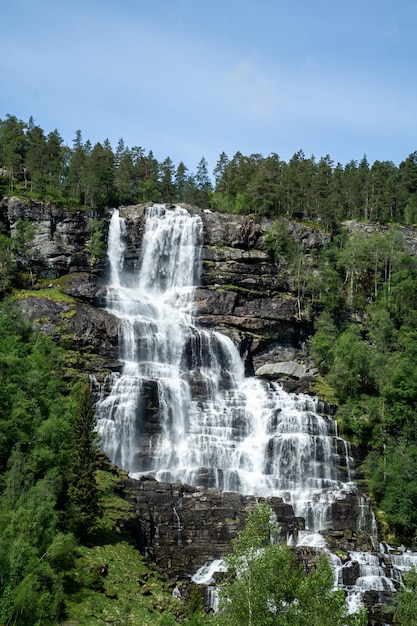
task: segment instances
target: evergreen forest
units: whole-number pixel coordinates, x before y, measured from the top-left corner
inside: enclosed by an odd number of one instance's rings
[[[190,171],[184,163],[175,164],[169,156],[159,163],[152,151],[138,146],[129,147],[122,137],[114,148],[107,139],[94,145],[77,130],[71,147],[66,146],[57,129],[47,133],[31,119],[26,123],[9,114],[0,123],[0,192],[6,194],[16,194],[63,204],[70,207],[86,207],[100,212],[109,207],[146,202],[183,202],[230,213],[256,214],[274,217],[317,220],[330,230],[341,220],[363,219],[383,223],[412,224],[417,222],[417,151],[406,157],[398,166],[388,161],[369,163],[366,156],[346,164],[334,163],[328,154],[317,159],[313,156],[307,157],[301,149],[286,163],[275,153],[265,156],[258,154],[244,155],[238,151],[233,157],[221,152],[211,176],[204,155],[197,165],[195,172]]]
[[[141,146],[128,147],[122,138],[114,148],[108,140],[93,145],[77,130],[72,147],[67,146],[57,130],[47,133],[31,119],[26,123],[10,114],[0,121],[0,198],[11,195],[93,213],[96,219],[89,247],[98,258],[103,251],[100,221],[111,207],[148,202],[182,202],[225,213],[255,214],[269,220],[264,243],[281,272],[290,280],[297,295],[299,316],[312,329],[307,348],[321,373],[316,382],[316,393],[337,408],[335,415],[342,433],[355,446],[362,463],[358,473],[370,492],[385,540],[417,549],[417,229],[417,150],[397,165],[391,162],[350,161],[346,164],[334,163],[329,155],[316,159],[298,151],[287,163],[277,155],[220,155],[212,174],[203,156],[192,173],[183,162],[175,164],[168,156],[161,162]],[[198,597],[182,614],[168,584],[147,568],[126,537],[115,531],[116,520],[128,513],[118,494],[119,473],[111,471],[97,447],[93,401],[88,381],[71,370],[65,350],[21,318],[13,305],[19,286],[19,255],[32,235],[29,224],[22,223],[15,237],[0,231],[0,465],[0,624],[92,624],[80,610],[84,605],[92,616],[98,602],[116,602],[101,592],[102,580],[96,569],[110,556],[102,551],[106,543],[115,547],[114,560],[145,578],[158,596],[158,606],[149,607],[137,588],[117,592],[119,617],[109,618],[111,624],[228,624],[364,624],[365,616],[347,617],[343,600],[332,588],[330,567],[326,559],[320,562],[313,577],[298,570],[287,548],[270,544],[269,513],[259,507],[235,542],[229,561],[229,572],[236,572],[245,557],[250,581],[244,576],[227,579],[221,616],[205,617]],[[412,571],[407,592],[399,595],[395,624],[415,624],[416,578]],[[293,223],[306,223],[327,236],[325,246],[305,252],[295,234]],[[283,613],[262,612],[271,598]],[[275,578],[268,581],[267,572],[273,571]],[[313,621],[318,612],[323,621]]]

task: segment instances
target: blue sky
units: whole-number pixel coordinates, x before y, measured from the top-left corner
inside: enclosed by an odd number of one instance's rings
[[[222,150],[231,158],[236,152],[269,154],[275,152],[286,161],[300,149],[318,159],[328,153],[335,163],[361,159],[365,154],[370,162],[388,160],[398,164],[417,148],[417,0],[166,0],[4,0],[0,3],[2,26],[0,41],[0,119],[9,113],[27,122],[30,116],[48,133],[56,128],[70,146],[78,128],[93,143],[109,138],[114,148],[121,136],[130,147],[136,145],[152,151],[160,161],[169,155],[176,165],[182,160],[192,172],[204,154],[212,171]]]

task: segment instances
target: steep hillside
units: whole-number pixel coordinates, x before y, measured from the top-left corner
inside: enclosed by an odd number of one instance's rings
[[[321,224],[223,214],[186,206],[190,213],[200,216],[203,225],[202,276],[195,294],[195,317],[200,328],[217,329],[237,344],[247,374],[263,380],[280,381],[287,390],[321,396],[320,414],[334,414],[344,435],[354,443],[356,474],[377,505],[379,529],[385,539],[412,547],[417,527],[415,496],[408,475],[414,475],[414,420],[417,385],[414,373],[417,270],[415,256],[417,236],[413,229],[347,221],[330,234]],[[1,202],[2,240],[0,272],[5,298],[12,300],[24,316],[63,349],[64,381],[68,385],[82,374],[90,373],[97,392],[110,374],[120,372],[120,318],[105,310],[108,267],[106,252],[109,218],[81,211],[72,212],[46,204],[6,198]],[[213,490],[210,484],[195,488],[151,481],[136,481],[122,477],[117,488],[126,508],[121,516],[127,543],[120,544],[126,559],[135,558],[129,543],[137,547],[153,566],[170,578],[189,576],[206,562],[223,555],[253,506],[253,499]],[[100,603],[90,609],[105,614],[117,594],[126,613],[134,591],[114,590],[116,572],[118,555],[112,553],[112,540],[105,539],[103,547],[86,548],[80,562],[109,566],[109,578],[98,579],[100,596],[74,588],[69,613],[77,615],[77,604]],[[371,538],[356,530],[357,504],[348,498],[333,507],[333,525],[326,539],[343,554],[372,548]],[[138,267],[144,230],[146,205],[121,207],[120,212],[126,223],[124,264],[128,272]],[[284,535],[302,531],[305,525],[284,502],[272,503]],[[148,436],[160,429],[154,385],[150,383],[145,393]],[[145,592],[153,598],[150,609],[160,611],[159,592]],[[189,380],[195,394],[199,394],[200,379]],[[112,472],[100,475],[104,485],[111,480]],[[143,566],[138,561],[137,568],[139,580]],[[368,601],[373,605],[381,600],[379,596]]]

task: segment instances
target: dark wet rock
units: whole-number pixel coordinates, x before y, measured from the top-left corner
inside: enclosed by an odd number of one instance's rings
[[[237,302],[237,294],[232,291],[223,290],[219,291],[199,288],[195,290],[195,313],[197,318],[208,315],[213,316],[219,316],[232,315]]]
[[[102,289],[101,287],[97,285],[97,281],[96,277],[88,273],[76,273],[68,276],[66,281],[61,285],[60,290],[64,293],[73,297],[78,300],[96,305],[101,305],[103,298],[100,297]]]
[[[119,359],[118,344],[119,320],[105,311],[76,301],[72,302],[56,301],[43,297],[33,296],[16,301],[16,305],[26,319],[32,322],[47,334],[52,336],[56,342],[72,352],[77,353],[77,360],[73,366],[92,372],[99,378],[103,378],[107,372],[120,370],[121,365]]]
[[[132,506],[134,518],[126,523],[126,528],[151,565],[168,573],[171,577],[176,576],[189,577],[208,561],[220,558],[230,551],[230,542],[244,526],[248,513],[260,499],[207,487],[191,487],[186,485],[127,479],[125,483],[125,496]],[[283,537],[299,528],[303,528],[303,521],[295,517],[292,507],[278,498],[270,498],[269,502],[276,515]]]

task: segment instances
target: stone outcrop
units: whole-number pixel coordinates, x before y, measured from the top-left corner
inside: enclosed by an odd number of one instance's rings
[[[49,203],[22,200],[15,197],[3,198],[0,204],[0,220],[3,224],[4,230],[12,236],[16,234],[19,222],[23,220],[34,226],[34,236],[18,254],[18,260],[24,265],[30,265],[31,269],[43,277],[53,279],[68,273],[90,271],[92,263],[91,257],[86,247],[90,234],[87,226],[97,215],[84,211],[73,211],[55,206]]]
[[[154,480],[138,480],[126,479],[124,489],[125,496],[131,504],[134,518],[126,523],[126,528],[152,566],[172,576],[189,577],[207,562],[222,557],[230,551],[230,542],[243,527],[248,514],[260,499],[235,493],[223,492],[215,488],[193,487],[181,484],[160,483]],[[276,497],[268,500],[276,516],[283,538],[303,527],[303,520],[295,517],[292,507]]]
[[[47,334],[52,336],[56,342],[65,348],[71,356],[71,366],[77,370],[90,373],[102,379],[109,372],[119,370],[121,366],[118,356],[118,342],[119,320],[102,309],[78,302],[55,301],[46,297],[39,297],[32,295],[26,298],[17,300],[16,305],[26,319],[32,322]]]
[[[255,371],[255,375],[274,379],[284,377],[290,377],[296,379],[301,379],[307,377],[313,377],[317,375],[317,369],[309,367],[304,364],[293,361],[286,361],[280,362],[265,363]]]
[[[278,361],[298,361],[307,371],[309,366],[305,358],[305,342],[311,331],[310,325],[303,316],[287,275],[274,264],[263,242],[263,234],[272,221],[245,216],[221,214],[187,206],[187,210],[200,214],[204,226],[203,269],[200,287],[195,290],[195,314],[199,325],[220,329],[238,345],[248,373],[262,372],[262,366],[268,365],[267,377],[274,378],[274,364]],[[105,256],[98,262],[91,273],[93,262],[87,245],[90,234],[90,224],[97,216],[86,212],[73,212],[45,203],[23,201],[17,198],[5,198],[0,204],[0,216],[4,229],[13,236],[20,219],[35,225],[35,235],[20,253],[19,262],[33,271],[32,281],[38,279],[51,280],[56,288],[56,279],[60,278],[59,289],[74,299],[73,305],[31,301],[30,306],[22,302],[18,305],[29,319],[36,319],[42,328],[67,345],[70,336],[75,349],[88,349],[92,352],[98,351],[103,367],[100,377],[110,369],[118,369],[116,322],[111,323],[110,341],[103,336],[107,325],[97,307],[105,306],[105,281],[106,273]],[[145,221],[145,204],[120,208],[126,223],[126,242],[125,267],[134,273],[138,266]],[[306,251],[324,244],[323,236],[319,230],[294,224],[294,230]],[[101,220],[104,241],[108,225],[106,220]],[[276,379],[282,376],[281,372],[277,372]]]

